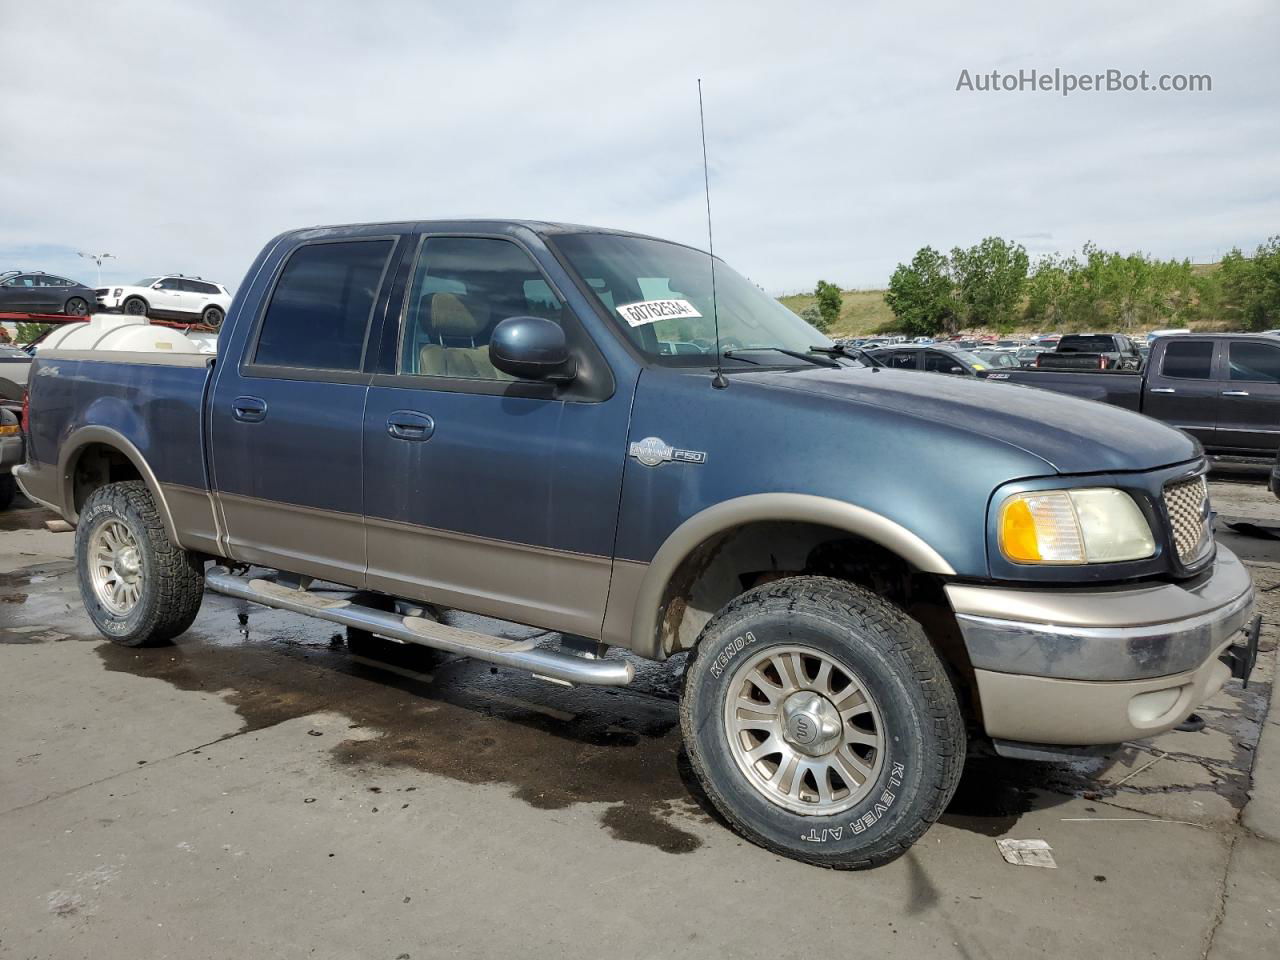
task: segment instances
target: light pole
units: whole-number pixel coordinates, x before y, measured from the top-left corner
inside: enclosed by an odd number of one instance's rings
[[[78,252],[79,257],[92,260],[96,264],[97,270],[97,285],[101,286],[101,266],[104,259],[115,259],[114,255],[108,253],[90,254],[82,252]]]

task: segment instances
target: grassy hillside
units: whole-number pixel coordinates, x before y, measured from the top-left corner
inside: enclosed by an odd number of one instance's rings
[[[839,318],[827,335],[834,337],[865,336],[896,331],[895,317],[884,301],[884,290],[842,290],[843,301]],[[778,298],[781,303],[798,314],[816,301],[812,294],[795,294]],[[1220,321],[1192,321],[1191,328],[1207,332],[1228,330],[1228,325]],[[1053,330],[1060,332],[1083,332],[1108,326],[1104,324],[1080,325],[1058,324]],[[1036,320],[1017,323],[1014,333],[1049,332],[1040,330],[1043,325]],[[1219,263],[1192,264],[1192,272],[1198,275],[1210,274],[1221,268]],[[976,328],[964,332],[975,334],[997,333],[985,328]]]
[[[842,290],[843,302],[839,318],[828,335],[834,337],[865,336],[883,329],[888,330],[894,326],[894,317],[884,300],[884,291],[876,290]],[[812,294],[797,294],[779,298],[782,303],[797,314],[816,301]]]

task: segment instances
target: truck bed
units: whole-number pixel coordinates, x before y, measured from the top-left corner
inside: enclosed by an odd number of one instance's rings
[[[67,458],[88,444],[106,441],[108,437],[121,438],[136,452],[164,491],[172,510],[179,510],[184,500],[208,501],[209,480],[206,465],[202,410],[213,358],[206,355],[55,350],[38,354],[31,368],[30,401],[33,412],[29,426],[27,460],[36,472],[23,474],[37,484],[59,483],[60,458]],[[40,499],[56,500],[55,492],[40,487],[27,491]]]
[[[1094,369],[1087,372],[1042,370],[1034,368],[1015,369],[990,373],[987,379],[1002,380],[1037,387],[1077,397],[1104,402],[1141,413],[1144,377],[1138,373]]]

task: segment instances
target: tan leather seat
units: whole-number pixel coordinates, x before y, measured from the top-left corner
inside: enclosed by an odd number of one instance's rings
[[[487,343],[477,345],[476,338],[486,330],[489,318],[488,307],[481,302],[467,301],[453,293],[434,293],[419,311],[420,324],[423,334],[433,342],[424,344],[419,350],[418,371],[420,375],[496,380],[510,380],[510,376],[497,370],[489,360]]]

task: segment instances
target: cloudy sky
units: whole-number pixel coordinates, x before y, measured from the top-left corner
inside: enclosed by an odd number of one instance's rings
[[[93,283],[96,271],[75,253],[110,251],[104,281],[172,270],[237,285],[260,245],[282,229],[319,223],[461,216],[528,217],[616,226],[706,245],[695,78],[704,80],[717,253],[775,293],[810,287],[820,276],[847,286],[882,286],[895,265],[924,244],[947,248],[999,233],[1037,252],[1077,249],[1084,242],[1204,261],[1280,232],[1280,4],[1267,0],[1007,4],[791,2],[678,3],[300,2],[7,2],[0,48],[0,268],[46,269]],[[1210,74],[1212,92],[957,92],[960,75],[1032,69],[1078,73]]]

